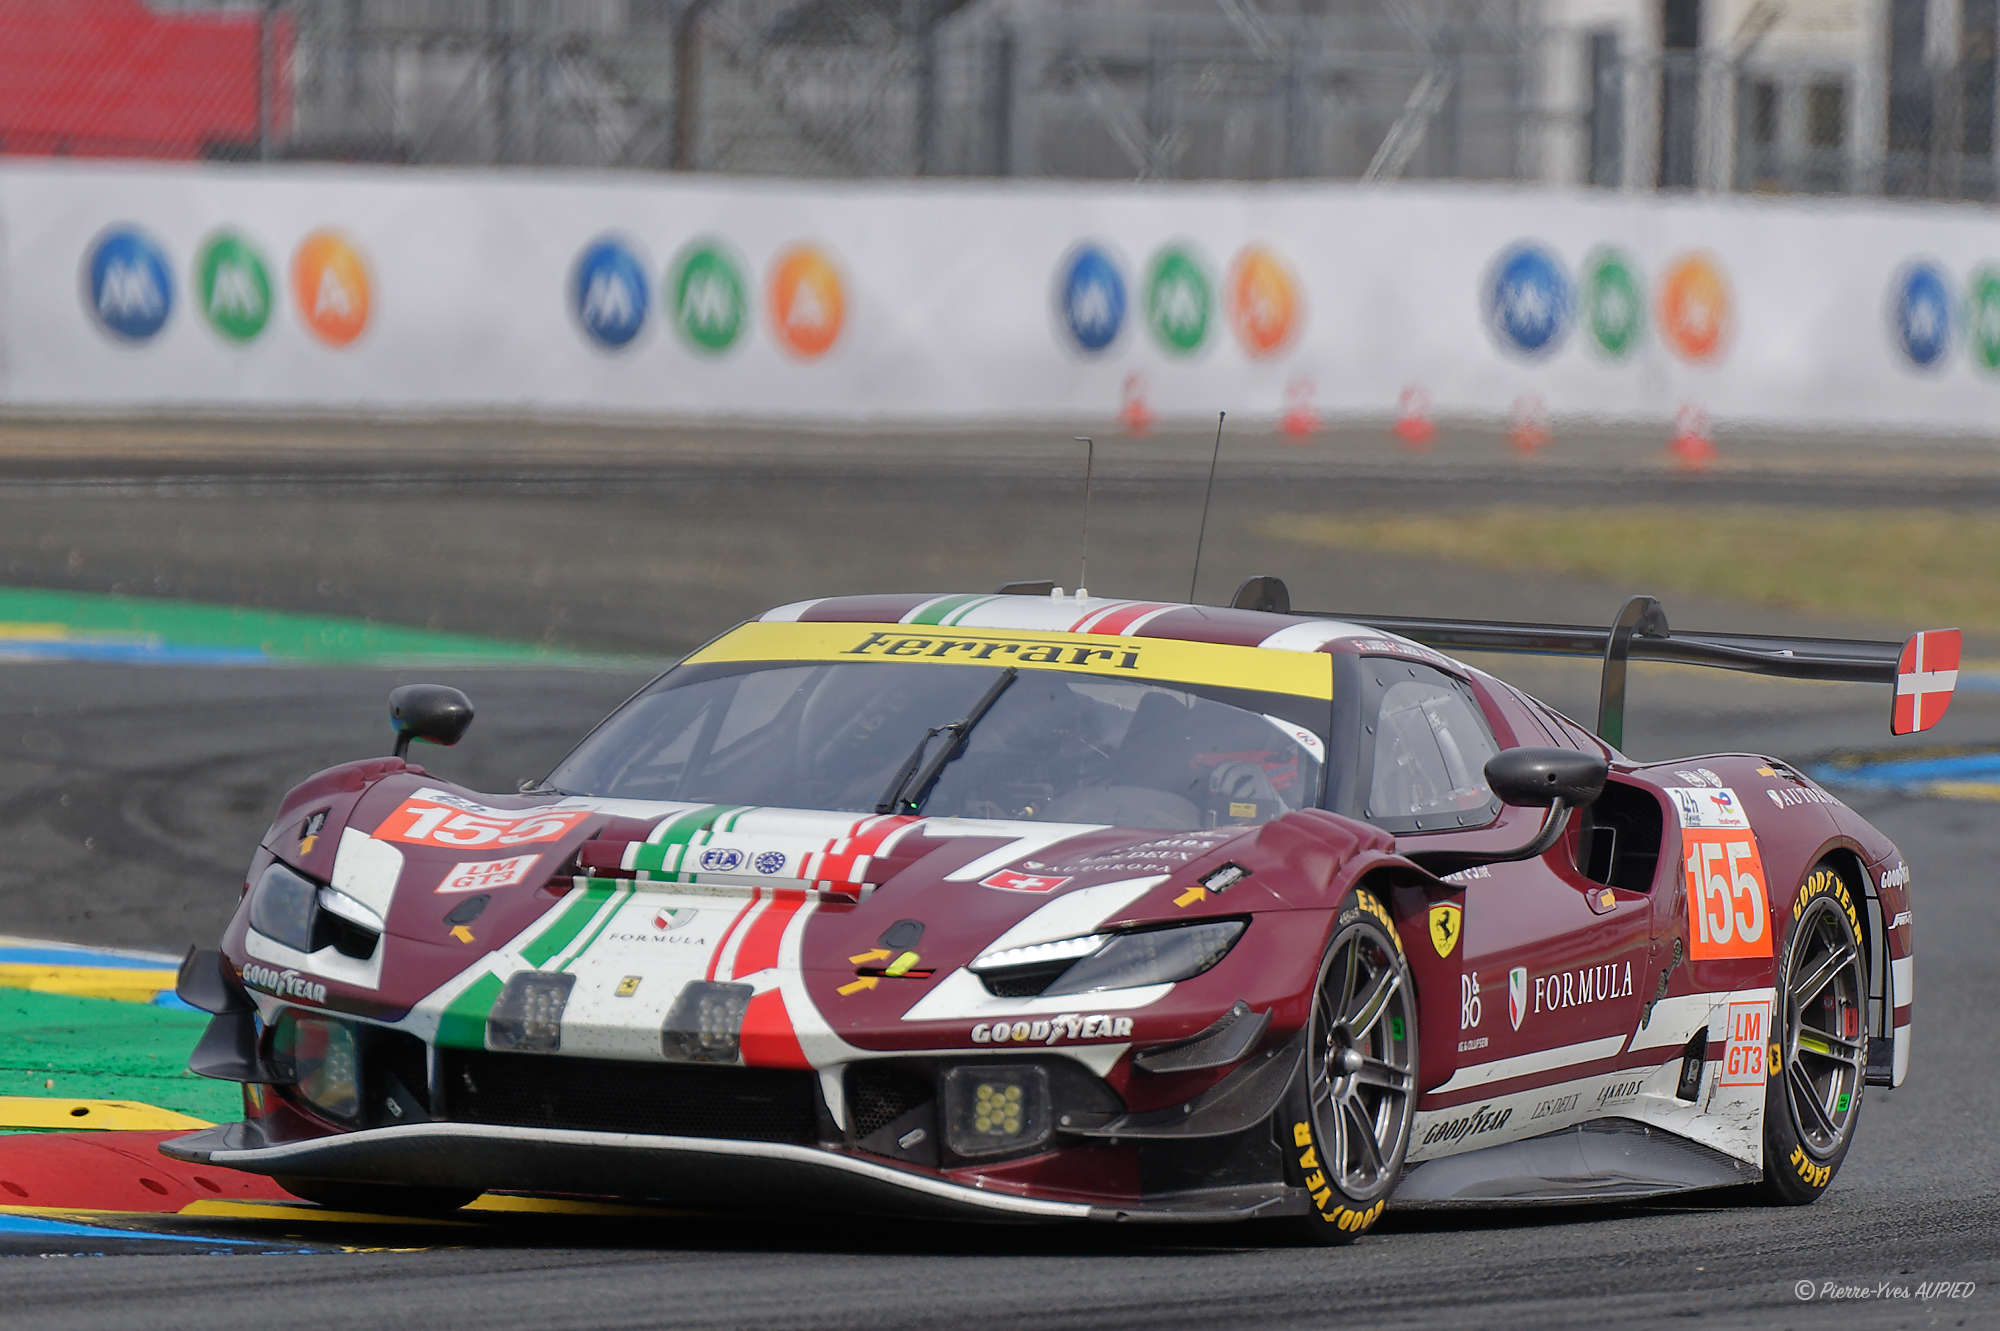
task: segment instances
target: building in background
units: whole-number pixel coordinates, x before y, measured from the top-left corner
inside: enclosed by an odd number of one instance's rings
[[[1532,180],[1619,188],[1861,193],[1987,199],[1995,193],[1995,40],[2000,0],[559,0],[0,0],[0,152],[623,167],[818,176],[983,175],[1117,179],[1268,178]]]

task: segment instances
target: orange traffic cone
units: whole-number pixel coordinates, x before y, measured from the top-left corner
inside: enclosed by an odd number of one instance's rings
[[[1539,395],[1527,394],[1516,398],[1513,407],[1513,422],[1508,437],[1515,451],[1523,457],[1531,457],[1551,440],[1545,404]]]
[[[1122,402],[1118,414],[1118,419],[1127,435],[1141,437],[1149,434],[1154,421],[1154,417],[1145,400],[1145,381],[1143,375],[1135,372],[1126,375],[1122,389]]]
[[[1285,392],[1286,408],[1281,421],[1281,428],[1285,434],[1300,442],[1319,431],[1321,421],[1312,404],[1314,384],[1310,377],[1301,375],[1294,378],[1287,384]]]
[[[1420,452],[1427,451],[1435,437],[1435,430],[1428,416],[1428,396],[1420,386],[1408,385],[1400,393],[1393,431],[1406,451]]]
[[[1677,468],[1685,472],[1705,471],[1717,455],[1706,414],[1693,404],[1684,404],[1677,413],[1674,431],[1668,450]]]

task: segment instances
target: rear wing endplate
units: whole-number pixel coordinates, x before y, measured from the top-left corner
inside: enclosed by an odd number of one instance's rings
[[[1933,728],[1945,716],[1956,685],[1962,643],[1958,628],[1916,632],[1902,643],[1771,635],[1671,631],[1659,601],[1646,595],[1630,598],[1610,627],[1330,613],[1323,616],[1390,632],[1449,653],[1473,651],[1603,657],[1597,734],[1616,749],[1623,744],[1627,665],[1634,659],[1713,667],[1795,679],[1892,684],[1891,729],[1898,736]]]

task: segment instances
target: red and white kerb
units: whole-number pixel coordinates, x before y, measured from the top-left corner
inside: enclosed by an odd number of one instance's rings
[[[1898,664],[1892,715],[1892,733],[1899,735],[1915,733],[1929,729],[1943,719],[1949,707],[1957,680],[1961,648],[1961,632],[1956,628],[1915,633],[1904,645]]]

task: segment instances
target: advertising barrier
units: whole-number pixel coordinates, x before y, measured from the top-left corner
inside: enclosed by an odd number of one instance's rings
[[[0,406],[11,410],[470,413],[833,423],[1111,420],[1138,407],[1148,419],[1387,420],[1417,397],[1434,415],[1517,419],[1524,401],[1545,417],[1667,422],[1692,404],[1717,423],[1988,433],[2000,406],[2000,231],[1979,208],[1441,186],[819,182],[303,167],[149,166],[45,163],[0,166]]]

